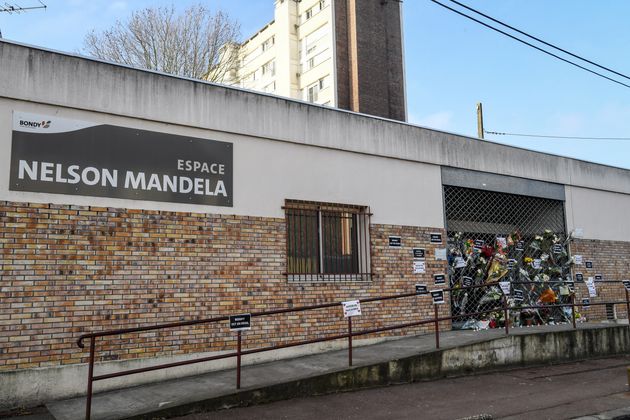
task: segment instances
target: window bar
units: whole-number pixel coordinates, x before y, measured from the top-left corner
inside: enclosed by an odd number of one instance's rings
[[[319,261],[319,268],[316,273],[320,274],[323,273],[323,266],[324,268],[323,262],[324,254],[323,250],[322,229],[323,229],[322,224],[322,220],[321,207],[318,207],[317,214],[317,243],[319,254],[318,263]]]

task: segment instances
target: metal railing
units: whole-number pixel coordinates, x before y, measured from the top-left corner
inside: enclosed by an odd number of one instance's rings
[[[204,324],[212,324],[228,321],[230,316],[222,316],[204,319],[160,324],[156,325],[94,332],[81,335],[76,342],[79,347],[84,348],[84,340],[89,340],[89,354],[86,411],[85,419],[90,420],[93,391],[93,382],[168,368],[235,357],[236,361],[236,388],[241,389],[241,362],[242,356],[292,347],[342,339],[348,339],[348,365],[352,367],[353,347],[353,337],[433,324],[436,348],[440,348],[440,322],[451,321],[462,316],[462,314],[451,316],[439,316],[438,305],[449,302],[445,295],[443,302],[433,303],[434,311],[433,317],[410,322],[375,328],[370,328],[357,331],[353,330],[352,317],[347,317],[347,331],[339,334],[258,348],[242,350],[243,337],[241,331],[237,331],[237,344],[234,352],[168,363],[98,375],[94,375],[94,368],[96,353],[96,343],[98,338]],[[463,315],[470,317],[475,317],[503,311],[505,334],[508,335],[510,330],[509,315],[510,311],[520,311],[528,309],[547,309],[571,307],[573,329],[577,327],[574,307],[583,305],[575,302],[575,290],[570,295],[570,303],[560,304],[549,304],[533,306],[508,306],[508,298],[504,294],[500,306]],[[250,313],[251,318],[308,311],[341,306],[341,301],[320,304]],[[362,303],[386,301],[413,297],[420,298],[426,297],[431,298],[431,294],[413,292],[401,294],[358,299]],[[627,316],[630,321],[630,297],[625,286],[625,300],[615,301],[590,302],[589,306],[624,304],[626,307]],[[437,289],[447,293],[469,289],[475,289],[487,287],[498,287],[499,282],[487,283],[487,284],[464,287]],[[614,283],[622,285],[620,281],[602,281],[597,283]],[[519,282],[523,283],[536,283],[534,282]]]

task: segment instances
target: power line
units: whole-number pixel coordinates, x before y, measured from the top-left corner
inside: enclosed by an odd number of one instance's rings
[[[434,3],[453,12],[482,25],[488,28],[511,38],[519,42],[535,49],[569,64],[617,84],[630,88],[630,85],[624,83],[607,76],[566,59],[559,56],[542,48],[532,44],[508,33],[492,26],[475,18],[464,13],[439,2],[436,0],[429,0]]]
[[[527,33],[477,10],[455,0],[448,0],[451,2],[471,11],[492,21],[530,38],[531,39],[555,49],[573,57],[588,63],[602,69],[627,79],[630,80],[630,76],[624,74],[580,56],[562,48]]]
[[[488,134],[506,136],[528,137],[539,138],[566,139],[581,140],[600,140],[623,141],[630,141],[630,138],[624,137],[591,137],[569,136],[562,136],[550,135],[536,134],[514,133],[504,132],[500,132],[484,130],[484,133]]]

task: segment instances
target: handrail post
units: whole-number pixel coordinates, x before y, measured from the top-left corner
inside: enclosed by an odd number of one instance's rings
[[[572,322],[573,328],[576,329],[577,327],[576,323],[575,310],[575,290],[571,295],[571,304]]]
[[[630,326],[630,302],[628,290],[624,285],[626,299],[627,315],[628,322]]]
[[[438,350],[440,346],[439,337],[439,329],[438,312],[438,308],[437,304],[434,303],[434,310],[435,330],[436,347]]]
[[[505,334],[509,336],[509,312],[507,296],[504,293],[503,297],[504,305],[504,316],[505,330]]]
[[[353,353],[352,340],[352,318],[350,315],[348,318],[348,360],[349,366],[352,366]]]
[[[88,370],[87,396],[86,405],[86,420],[90,420],[91,416],[91,408],[93,388],[93,374],[95,355],[95,343],[96,337],[90,337],[90,350]]]
[[[239,389],[241,388],[241,357],[242,333],[239,329],[239,331],[237,331],[237,369],[236,388]]]

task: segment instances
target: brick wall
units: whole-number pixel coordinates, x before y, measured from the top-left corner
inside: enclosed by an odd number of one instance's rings
[[[625,300],[626,296],[621,280],[630,279],[630,242],[575,239],[571,244],[571,255],[582,255],[584,261],[582,265],[575,265],[573,270],[574,278],[576,273],[582,273],[585,279],[601,274],[604,281],[615,281],[615,283],[596,283],[598,297],[590,298],[590,302],[600,302]],[[589,321],[606,319],[605,305],[599,306],[591,306],[587,309],[577,308]],[[581,299],[589,297],[587,285],[576,283],[576,302],[581,303]],[[626,304],[615,305],[617,317],[622,320],[627,318]],[[586,260],[593,263],[593,268],[586,268],[585,264]]]
[[[56,205],[0,202],[0,370],[19,369],[85,362],[87,353],[76,346],[76,338],[84,332],[201,318],[365,297],[410,292],[416,282],[423,281],[432,289],[432,274],[445,273],[446,263],[434,260],[434,245],[429,243],[429,233],[442,231],[438,229],[382,225],[371,225],[371,252],[373,281],[366,283],[288,283],[285,275],[285,221],[281,219]],[[234,349],[234,338],[223,323],[103,339],[99,346],[101,359],[108,360],[170,355],[203,351]],[[347,328],[339,307],[317,311],[254,319],[254,328],[246,333],[245,347],[254,347],[342,333]],[[355,330],[433,316],[430,297],[424,297],[363,304],[363,316],[355,320]],[[427,274],[412,275],[412,247],[424,247],[427,251]],[[403,236],[403,248],[389,248],[388,235]],[[430,331],[433,327],[427,326],[404,332]],[[448,313],[448,304],[440,306],[441,314]]]
[[[370,1],[344,0],[335,2],[335,21],[337,86],[338,106],[358,112],[404,121],[406,117],[405,88],[403,67],[402,38],[400,15],[400,1],[394,0]]]

